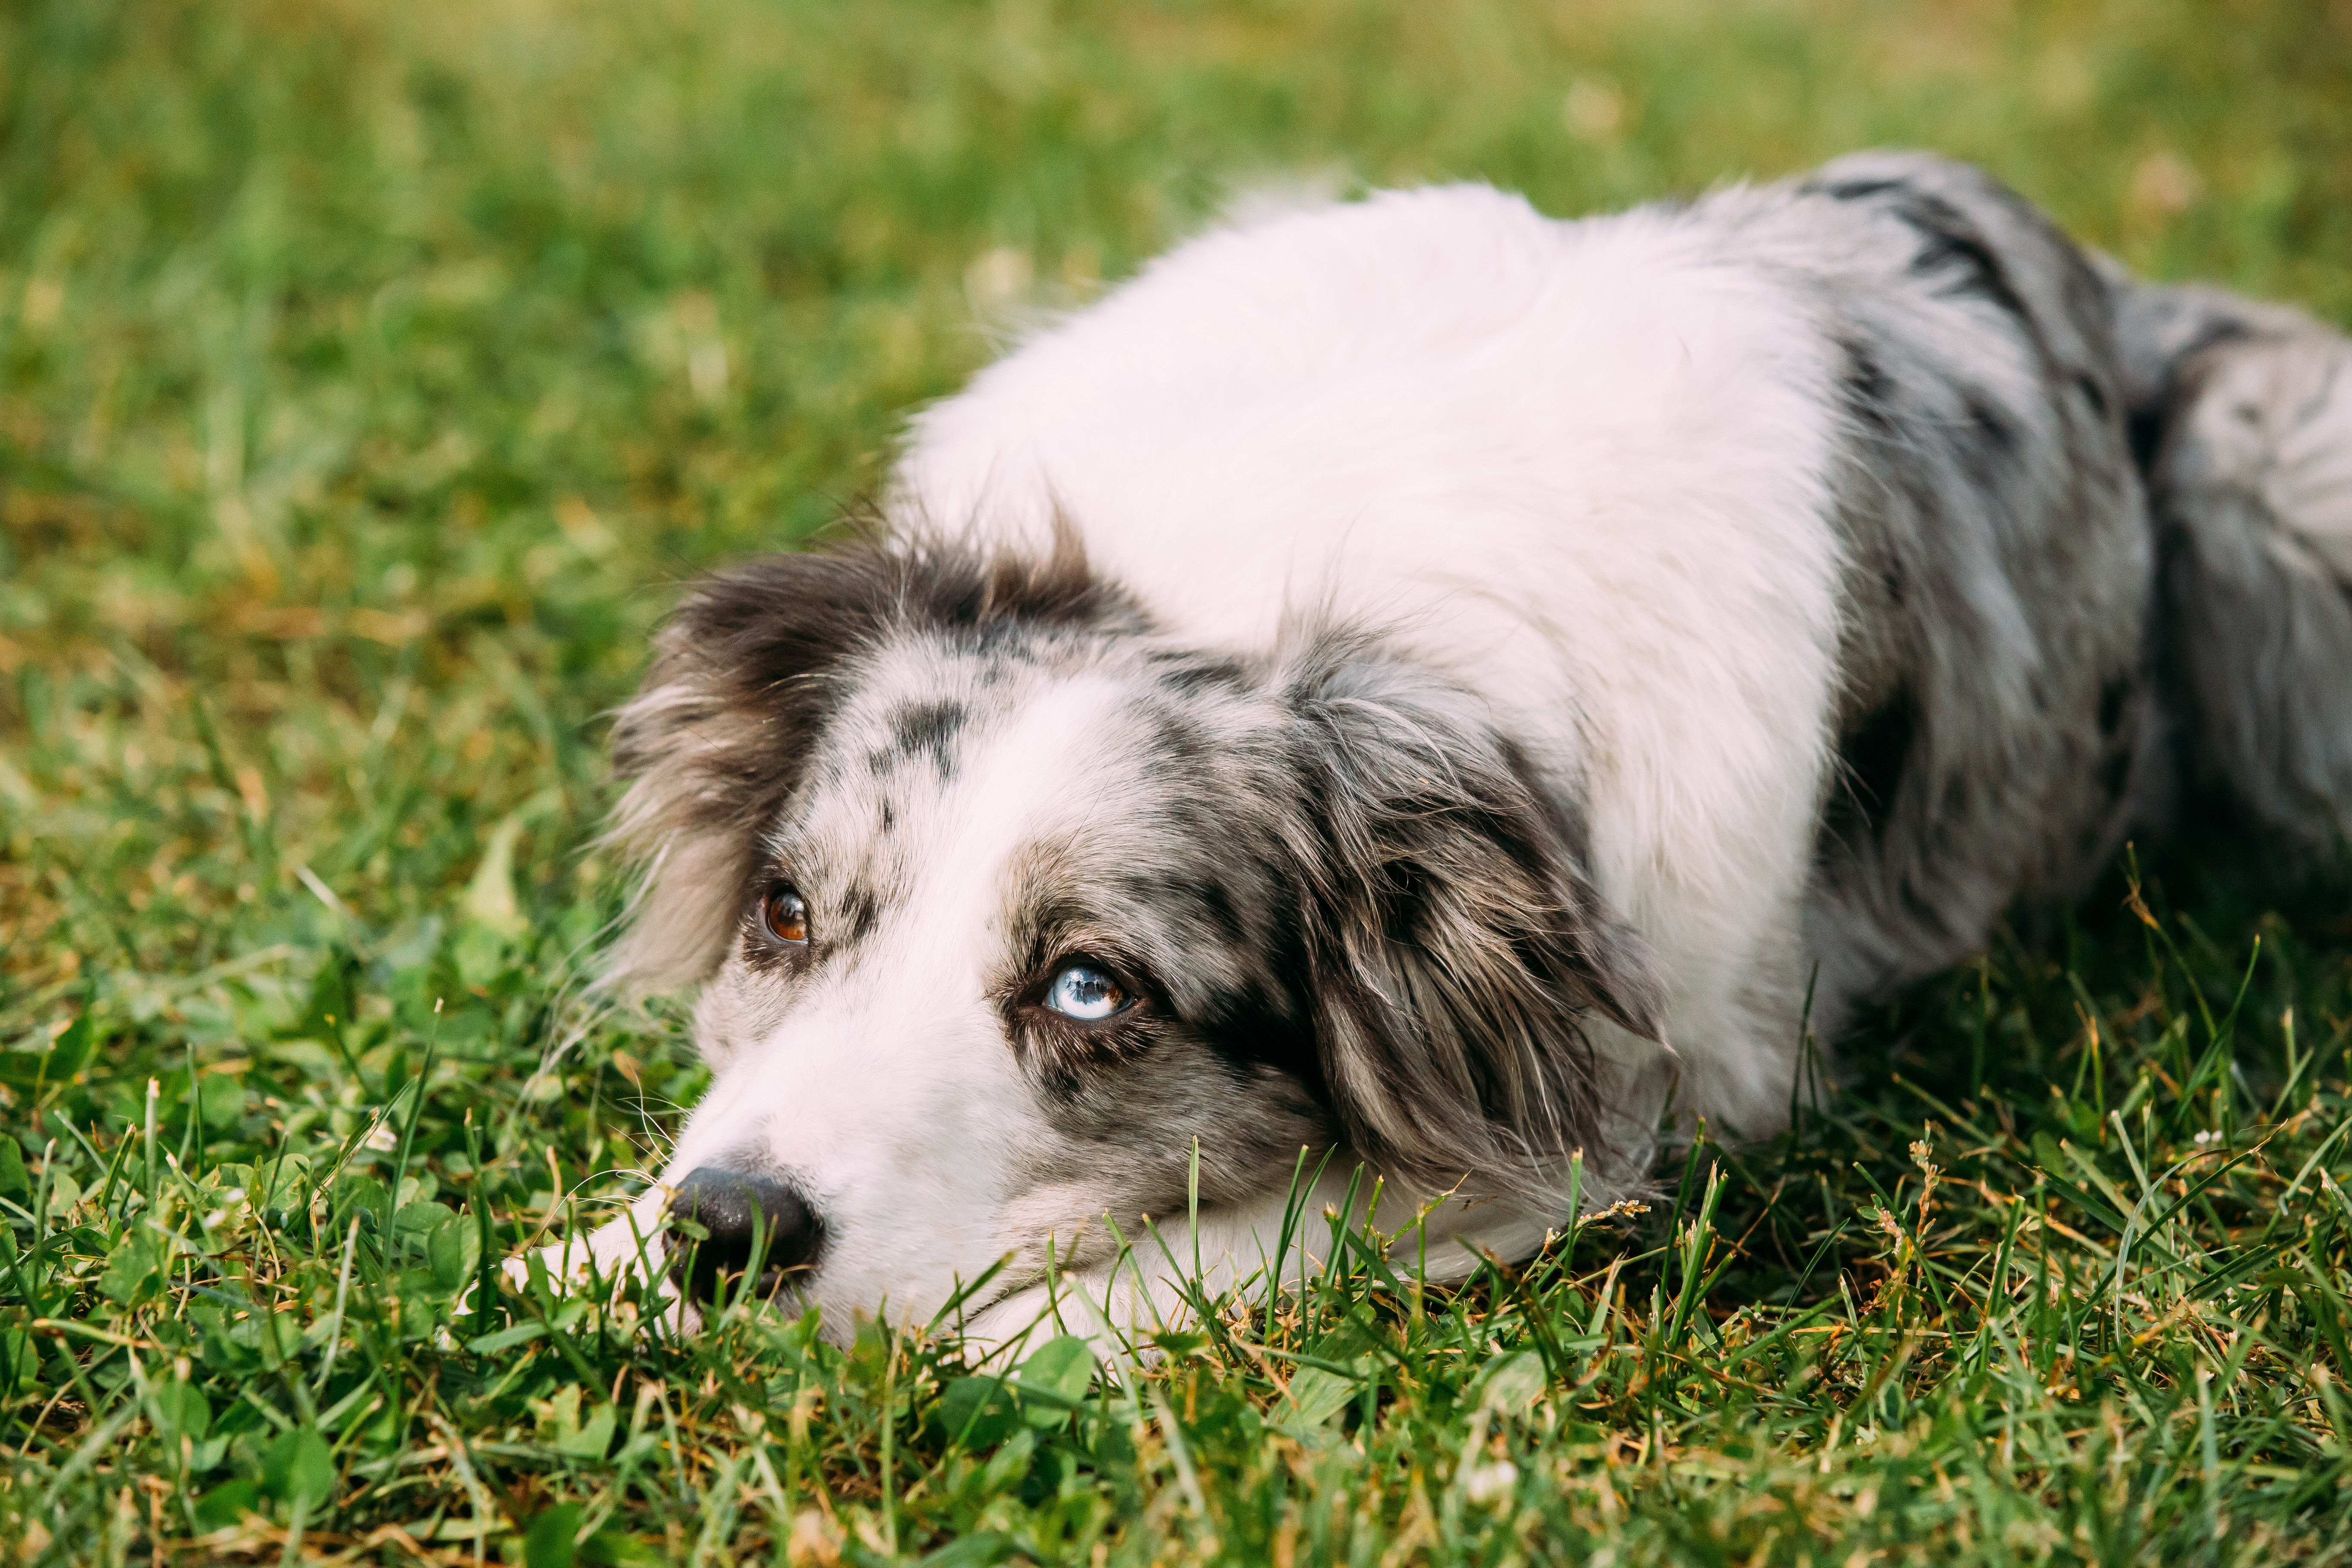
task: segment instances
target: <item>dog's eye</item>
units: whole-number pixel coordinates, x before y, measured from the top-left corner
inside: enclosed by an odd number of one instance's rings
[[[810,939],[808,907],[803,898],[788,884],[779,883],[768,889],[761,899],[759,909],[762,931],[771,941],[786,945],[805,945]]]
[[[1056,973],[1046,987],[1045,1005],[1075,1020],[1089,1022],[1104,1020],[1124,1010],[1129,1002],[1126,993],[1114,978],[1103,971],[1084,963],[1070,963]]]

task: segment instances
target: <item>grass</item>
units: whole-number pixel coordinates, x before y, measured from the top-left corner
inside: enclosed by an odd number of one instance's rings
[[[1148,1371],[1102,1384],[1059,1342],[978,1373],[920,1331],[824,1345],[806,1324],[739,1310],[684,1341],[634,1311],[479,1282],[487,1266],[629,1188],[703,1083],[673,1012],[619,1018],[551,1058],[580,968],[620,890],[590,842],[607,798],[596,718],[627,690],[674,582],[709,562],[804,539],[877,479],[899,414],[971,371],[1009,305],[1085,300],[1255,180],[1307,170],[1342,184],[1486,176],[1565,212],[1795,168],[1860,143],[1921,142],[1981,160],[2143,270],[2209,276],[2352,318],[2352,12],[2340,3],[1464,4],[866,4],[23,0],[0,10],[0,1541],[21,1562],[1035,1563],[2218,1563],[2335,1562],[2352,1550],[2347,1438],[2352,929],[2340,883],[2265,901],[2223,857],[2183,855],[1892,1006],[1850,1046],[1848,1086],[1772,1147],[1695,1149],[1650,1212],[1590,1223],[1532,1264],[1424,1290],[1360,1249],[1311,1289],[1166,1339]]]

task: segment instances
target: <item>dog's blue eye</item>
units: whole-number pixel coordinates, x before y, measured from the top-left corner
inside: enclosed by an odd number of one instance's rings
[[[1120,985],[1104,971],[1084,964],[1071,964],[1059,971],[1050,982],[1045,995],[1045,1005],[1055,1011],[1078,1021],[1098,1021],[1115,1016],[1126,1006],[1129,999]]]

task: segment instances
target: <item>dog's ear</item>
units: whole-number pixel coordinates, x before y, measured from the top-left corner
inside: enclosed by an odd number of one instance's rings
[[[1389,1173],[1481,1194],[1556,1194],[1570,1152],[1607,1149],[1584,1023],[1595,1012],[1642,1038],[1660,1038],[1664,990],[1646,944],[1602,901],[1588,876],[1581,826],[1470,693],[1364,642],[1324,637],[1292,662],[1285,682],[1320,841],[1312,847],[1307,942],[1316,982],[1318,1047],[1332,1098],[1355,1150]]]
[[[988,552],[961,542],[919,537],[761,558],[696,584],[656,636],[653,663],[637,696],[617,712],[613,737],[615,774],[627,784],[608,837],[643,874],[626,929],[608,954],[603,985],[629,993],[671,988],[707,978],[725,956],[762,845],[803,778],[810,755],[853,681],[862,658],[896,634],[986,638],[1015,625],[1048,628],[1133,616],[1128,601],[1092,574],[1072,531],[1057,525],[1050,551],[1034,555]]]
[[[887,555],[862,548],[839,553],[777,554],[713,575],[694,585],[656,635],[653,662],[636,697],[617,712],[613,736],[615,774],[627,782],[608,837],[643,872],[625,932],[609,953],[604,984],[629,991],[663,990],[705,978],[719,964],[738,919],[761,837],[799,784],[810,750],[840,698],[838,673],[887,626],[899,585]]]

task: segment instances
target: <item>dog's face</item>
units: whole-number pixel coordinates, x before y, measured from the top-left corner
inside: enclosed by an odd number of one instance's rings
[[[659,663],[616,738],[623,770],[635,776],[621,829],[654,863],[622,968],[653,983],[702,980],[695,1027],[714,1082],[683,1133],[669,1180],[742,1178],[796,1215],[791,1286],[836,1326],[884,1306],[921,1316],[993,1269],[981,1303],[1063,1268],[1097,1267],[1150,1216],[1182,1215],[1195,1166],[1203,1211],[1281,1201],[1304,1150],[1337,1149],[1427,1184],[1526,1192],[1568,1148],[1596,1145],[1577,1018],[1592,1006],[1644,1033],[1656,1003],[1637,948],[1581,883],[1573,823],[1464,695],[1358,642],[1307,637],[1286,658],[1252,662],[1170,647],[1071,559],[1024,569],[945,551],[781,558],[700,589],[667,632]]]
[[[922,638],[894,644],[845,668],[843,702],[811,753],[804,780],[755,845],[725,954],[698,1006],[696,1031],[715,1079],[688,1132],[678,1163],[762,1172],[790,1184],[820,1215],[824,1234],[807,1288],[821,1303],[869,1306],[886,1295],[925,1309],[1006,1255],[1006,1283],[1036,1277],[1051,1237],[1060,1262],[1083,1268],[1110,1245],[1100,1218],[1183,1214],[1192,1140],[1200,1140],[1202,1201],[1232,1201],[1332,1134],[1307,1040],[1297,935],[1264,847],[1226,832],[1218,805],[1265,793],[1252,739],[1274,721],[1262,697],[1229,692],[1166,693],[1148,670],[1098,645],[979,652]]]

